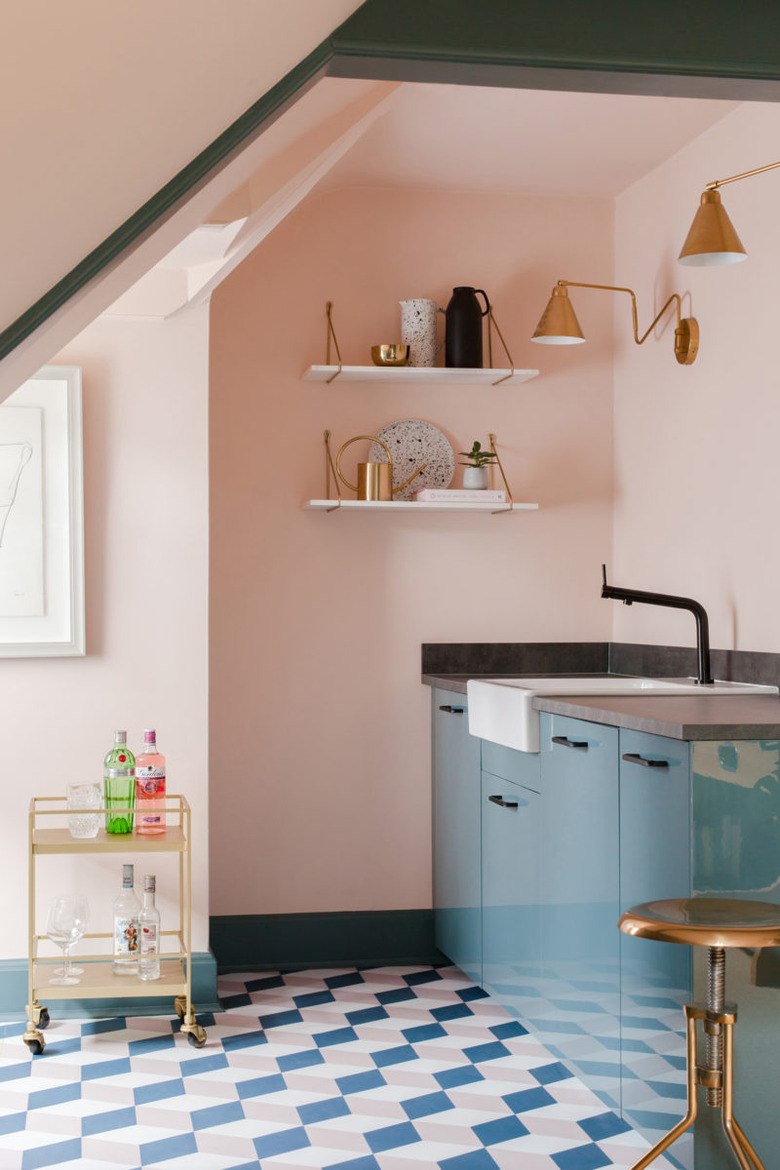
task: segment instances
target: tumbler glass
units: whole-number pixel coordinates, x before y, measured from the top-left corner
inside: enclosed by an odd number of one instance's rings
[[[96,836],[100,827],[101,818],[99,812],[91,813],[83,811],[90,809],[99,810],[102,806],[102,792],[99,783],[82,783],[66,785],[66,797],[68,809],[80,810],[78,815],[72,815],[68,817],[68,825],[71,836],[77,839],[88,839]]]

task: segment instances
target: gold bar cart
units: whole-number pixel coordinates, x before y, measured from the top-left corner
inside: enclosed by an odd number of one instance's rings
[[[65,797],[34,797],[29,805],[28,896],[29,943],[27,1025],[23,1041],[34,1055],[44,1052],[45,1042],[42,1033],[50,1021],[49,1009],[38,999],[127,998],[148,998],[171,994],[174,998],[174,1010],[181,1020],[181,1030],[193,1046],[200,1048],[206,1043],[206,1032],[196,1021],[192,1006],[191,893],[191,809],[184,795],[170,795],[165,800],[166,828],[160,835],[110,834],[101,826],[96,837],[87,839],[73,838],[64,822],[67,816],[94,813],[94,809],[67,809]],[[53,966],[61,962],[61,958],[43,958],[39,956],[39,943],[47,937],[36,932],[36,860],[41,855],[63,854],[84,855],[95,854],[172,853],[179,856],[179,912],[177,929],[161,931],[160,979],[147,982],[113,974],[111,949],[107,945],[102,953],[79,953],[78,962],[84,965],[84,973],[77,985],[53,985],[46,980]],[[86,940],[114,940],[111,932],[84,934]],[[162,947],[173,942],[173,949],[163,952]],[[113,809],[118,812],[134,810]]]

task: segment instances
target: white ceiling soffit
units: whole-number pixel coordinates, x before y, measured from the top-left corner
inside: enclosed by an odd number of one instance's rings
[[[106,311],[106,317],[166,317],[188,305],[202,303],[222,280],[284,219],[383,113],[399,88],[396,83],[371,83],[324,79],[264,134],[263,164],[210,213],[209,220],[195,229]],[[180,279],[172,281],[172,273],[177,273]]]
[[[615,197],[735,108],[739,103],[696,99],[421,84],[405,84],[387,113],[328,176],[323,186],[384,186],[584,197]]]

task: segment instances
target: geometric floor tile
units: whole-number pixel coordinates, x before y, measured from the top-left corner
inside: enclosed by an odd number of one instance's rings
[[[384,967],[365,970],[316,970],[283,974],[245,972],[220,977],[221,1012],[199,1018],[208,1032],[205,1048],[193,1049],[179,1033],[179,1020],[162,1017],[59,1022],[52,1008],[44,1055],[32,1058],[21,1040],[22,1025],[9,1024],[0,1033],[0,1170],[30,1170],[50,1166],[89,1170],[253,1170],[516,1170],[597,1170],[630,1165],[648,1144],[576,1075],[578,1063],[607,1084],[618,1060],[607,1017],[597,1019],[590,1000],[610,972],[582,973],[567,997],[555,982],[556,999],[544,1000],[544,988],[524,980],[520,991],[542,1025],[539,1031],[499,1005],[454,967]],[[659,1109],[674,1096],[674,1004],[670,1003],[669,1041],[659,1034],[649,1043],[638,1028],[631,1055],[636,1107]],[[656,1170],[671,1170],[668,1162],[659,1158]]]

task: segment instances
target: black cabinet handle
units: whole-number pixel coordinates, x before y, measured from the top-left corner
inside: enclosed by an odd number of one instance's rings
[[[574,741],[570,740],[565,736],[552,736],[552,743],[560,745],[565,747],[577,749],[583,749],[587,750],[588,746],[588,742],[584,741]]]
[[[464,714],[465,709],[461,707],[454,707],[450,705],[441,705],[439,708],[440,711],[450,713],[457,715],[461,715]]]
[[[664,760],[656,760],[644,758],[636,753],[627,753],[622,755],[622,759],[627,762],[640,765],[645,767],[656,768],[669,768],[669,762]]]
[[[518,808],[518,801],[507,801],[498,795],[489,795],[489,801],[503,808],[507,808],[514,809]]]

